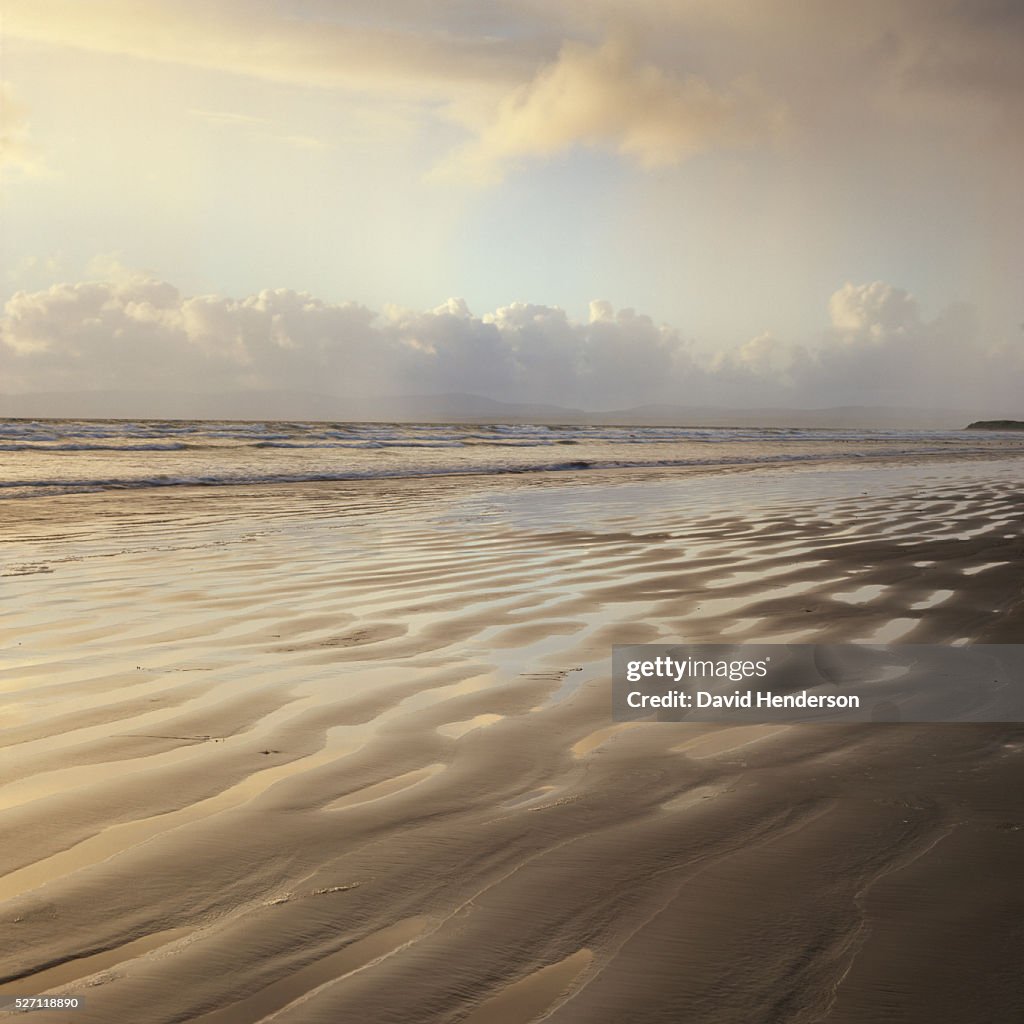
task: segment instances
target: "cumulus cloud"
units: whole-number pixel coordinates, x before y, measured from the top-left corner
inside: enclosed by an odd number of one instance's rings
[[[783,377],[794,360],[794,349],[769,331],[764,331],[729,352],[716,354],[711,365],[720,370],[727,367],[766,378]]]
[[[681,344],[674,332],[626,309],[586,324],[575,323],[559,308],[514,304],[483,317],[473,315],[462,300],[454,299],[428,312],[391,309],[381,316],[356,303],[331,304],[294,290],[268,290],[239,300],[218,296],[184,296],[173,285],[144,275],[119,274],[112,280],[56,285],[42,292],[18,292],[7,302],[0,325],[0,370],[4,391],[41,391],[79,389],[197,390],[286,388],[343,394],[465,391],[525,399],[590,404],[626,398],[632,403],[655,393],[666,398],[666,375],[681,357]]]
[[[908,291],[877,281],[869,284],[857,285],[848,282],[830,297],[829,308],[832,324],[840,336],[850,341],[866,338],[881,340],[912,330],[921,323],[917,302]]]
[[[930,320],[924,317],[914,296],[906,290],[878,281],[866,284],[847,283],[832,295],[828,304],[833,325],[811,357],[795,360],[790,374],[799,393],[828,395],[837,404],[863,404],[865,394],[879,404],[981,407],[994,402],[1008,408],[1019,407],[1024,379],[1024,346],[980,337],[975,308],[965,303],[953,303]]]
[[[533,79],[507,93],[471,142],[454,154],[441,171],[486,182],[500,179],[504,165],[519,158],[557,154],[576,144],[605,147],[633,159],[646,168],[672,165],[711,148],[744,146],[770,135],[782,124],[782,112],[759,95],[749,83],[718,91],[697,75],[673,75],[652,64],[642,62],[623,40],[611,39],[599,47],[571,41],[563,46],[555,62],[540,69]]]
[[[288,289],[267,290],[241,299],[184,295],[173,285],[150,276],[121,271],[107,280],[54,285],[45,291],[16,293],[6,304],[0,323],[0,392],[36,392],[74,390],[203,391],[283,389],[353,396],[466,392],[502,399],[600,409],[664,403],[683,405],[894,405],[962,408],[989,402],[1017,408],[1024,369],[1024,346],[982,344],[969,306],[953,306],[927,321],[910,293],[882,282],[843,285],[828,302],[833,322],[815,346],[790,345],[767,332],[707,359],[696,355],[682,332],[629,309],[594,301],[586,321],[576,320],[557,307],[517,302],[478,317],[458,298],[424,312],[390,308],[379,314],[357,303],[331,303]]]

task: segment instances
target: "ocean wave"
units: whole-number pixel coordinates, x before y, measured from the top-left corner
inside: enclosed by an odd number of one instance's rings
[[[55,452],[100,451],[120,452],[147,451],[177,451],[193,448],[207,447],[179,442],[133,444],[129,443],[113,444],[81,443],[53,443],[39,442],[33,443],[18,442],[14,443],[0,443],[0,451],[16,452],[21,451],[29,451],[38,453]]]
[[[788,443],[860,441],[869,438],[882,440],[921,439],[960,441],[966,435],[961,431],[860,430],[837,428],[782,428],[674,426],[501,424],[401,424],[389,423],[178,421],[0,420],[0,442],[41,446],[126,443],[126,447],[175,442],[216,445],[225,447],[254,445],[313,446],[322,443],[371,443],[387,446],[456,446],[466,444],[534,446],[591,442],[630,445],[657,445],[677,442],[740,443],[781,439]]]
[[[114,491],[187,486],[212,487],[349,481],[433,477],[499,476],[625,469],[673,469],[780,465],[812,462],[825,463],[844,463],[852,458],[896,458],[943,454],[946,448],[918,446],[913,448],[887,448],[868,453],[864,452],[795,452],[754,456],[628,460],[599,458],[552,462],[426,466],[418,465],[330,470],[319,468],[306,471],[256,473],[242,470],[213,474],[204,472],[167,474],[133,477],[74,478],[35,480],[24,479],[0,481],[0,496],[11,498],[107,490]]]

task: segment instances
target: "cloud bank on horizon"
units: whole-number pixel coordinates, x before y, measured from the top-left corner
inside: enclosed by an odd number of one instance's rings
[[[657,403],[685,405],[787,405],[803,407],[857,404],[962,408],[986,404],[1006,410],[1019,407],[1024,348],[986,345],[977,332],[971,307],[955,304],[926,320],[911,293],[882,282],[843,285],[827,303],[831,322],[814,347],[787,343],[766,332],[725,352],[701,353],[683,333],[637,312],[594,300],[587,320],[577,321],[556,307],[519,302],[476,316],[460,298],[420,313],[391,306],[379,314],[358,303],[330,303],[290,289],[265,290],[242,299],[184,295],[174,285],[143,274],[121,271],[111,279],[59,285],[34,293],[20,292],[7,302],[0,323],[0,375],[5,391],[17,393],[88,390],[216,392],[279,389],[348,396],[465,392],[511,401],[552,404],[602,410]]]

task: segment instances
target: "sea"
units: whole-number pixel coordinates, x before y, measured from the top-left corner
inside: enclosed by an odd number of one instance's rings
[[[1024,456],[1024,433],[958,430],[882,430],[500,424],[448,424],[146,420],[0,419],[0,500],[41,498],[60,494],[193,486],[216,487],[314,481],[579,472],[594,470],[816,463],[840,465],[878,459],[913,462],[926,457],[972,458]]]

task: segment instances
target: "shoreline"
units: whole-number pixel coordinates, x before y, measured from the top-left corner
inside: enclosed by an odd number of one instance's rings
[[[944,453],[913,453],[905,456],[865,455],[854,460],[840,455],[791,460],[669,465],[642,464],[626,466],[491,472],[477,471],[346,477],[316,479],[189,483],[111,487],[11,496],[0,491],[0,509],[15,508],[24,502],[60,503],[68,500],[104,497],[215,496],[223,492],[227,496],[239,496],[251,489],[253,497],[278,489],[285,493],[308,487],[311,491],[351,488],[356,489],[391,486],[436,486],[440,489],[535,487],[549,482],[552,487],[612,486],[647,481],[663,483],[692,478],[725,477],[733,474],[847,472],[903,467],[913,470],[943,464],[968,467],[975,462],[1009,467],[1017,462],[1024,466],[1024,451],[1008,454],[998,452]]]

